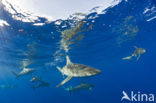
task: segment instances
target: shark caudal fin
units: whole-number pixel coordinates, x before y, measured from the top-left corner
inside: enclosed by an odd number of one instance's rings
[[[131,60],[133,56],[130,56],[122,58],[124,60]]]
[[[55,87],[57,88],[61,86],[67,82],[73,77],[71,76],[69,76],[58,85]]]
[[[68,55],[66,55],[66,64],[68,64],[72,63]]]
[[[10,71],[16,76],[17,80],[19,77],[19,75],[13,71]]]

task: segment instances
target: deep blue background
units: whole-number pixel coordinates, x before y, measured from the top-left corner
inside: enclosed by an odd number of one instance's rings
[[[65,59],[64,56],[60,56],[62,61],[56,62],[54,55],[59,48],[59,44],[58,43],[61,39],[61,31],[71,28],[69,24],[65,29],[60,26],[68,22],[73,20],[62,20],[62,24],[58,27],[55,23],[55,21],[42,26],[36,26],[32,25],[33,23],[28,23],[20,21],[13,19],[11,14],[4,9],[4,5],[0,2],[0,19],[6,20],[11,26],[0,27],[0,84],[13,84],[18,86],[18,88],[10,89],[0,89],[0,103],[121,103],[122,92],[123,90],[129,93],[132,91],[144,93],[156,93],[156,67],[155,63],[156,59],[156,18],[150,21],[146,21],[150,18],[156,16],[155,9],[144,14],[143,13],[145,8],[149,8],[156,7],[156,3],[155,0],[128,0],[128,2],[123,1],[117,5],[113,7],[106,10],[106,14],[99,14],[97,18],[93,19],[88,19],[86,18],[87,23],[94,25],[89,31],[84,31],[85,36],[75,48],[69,50],[68,54],[72,62],[84,64],[100,69],[102,72],[101,74],[93,77],[85,78],[74,78],[64,85],[64,87],[73,86],[79,85],[83,79],[85,82],[94,84],[95,86],[91,92],[87,90],[76,92],[71,95],[61,87],[56,89],[55,86],[63,80],[61,73],[56,69],[56,64],[62,67],[65,63]],[[15,77],[10,71],[20,72],[21,61],[25,59],[34,62],[29,66],[36,69],[36,74],[40,75],[44,80],[51,83],[51,88],[41,88],[34,90],[28,86],[29,80],[32,76],[27,76],[22,78],[18,81]],[[130,61],[120,59],[130,55],[134,50],[133,45],[144,48],[148,51],[140,57],[139,62],[134,59]],[[40,21],[35,21],[35,23],[42,22],[46,22],[46,19],[39,17]],[[97,13],[92,13],[87,16],[89,17],[94,17]],[[133,28],[137,28],[137,32],[132,32]],[[18,29],[23,29],[23,32],[19,32]],[[55,65],[50,65],[53,61]],[[128,35],[124,34],[129,31]],[[96,21],[92,23],[92,20]],[[127,28],[128,25],[131,28]],[[122,101],[126,103],[128,101]],[[64,53],[63,51],[60,53]]]

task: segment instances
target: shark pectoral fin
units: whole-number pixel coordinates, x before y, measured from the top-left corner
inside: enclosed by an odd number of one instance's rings
[[[122,58],[124,60],[128,60],[132,59],[133,56],[130,56]]]
[[[62,69],[61,68],[57,66],[57,68],[61,73],[62,71]]]
[[[139,54],[137,57],[137,61],[138,61],[141,55]]]
[[[69,76],[58,85],[55,87],[57,88],[61,86],[67,82],[73,77],[71,76]]]

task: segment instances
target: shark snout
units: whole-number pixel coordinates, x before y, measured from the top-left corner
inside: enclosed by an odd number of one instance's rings
[[[102,71],[97,69],[96,72],[96,74],[100,74],[101,72]]]
[[[140,51],[142,54],[146,52],[146,49],[142,48],[141,47]]]

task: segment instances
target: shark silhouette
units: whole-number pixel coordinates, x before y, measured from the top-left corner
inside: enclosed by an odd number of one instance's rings
[[[132,56],[125,57],[121,59],[126,60],[130,60],[134,57],[136,57],[138,62],[138,59],[139,61],[140,56],[146,52],[147,51],[143,48],[139,48],[135,46],[134,45],[135,50],[134,51],[131,55]]]

